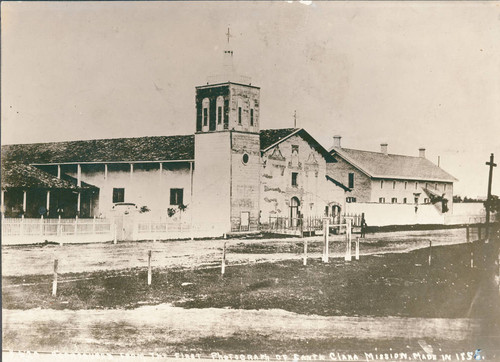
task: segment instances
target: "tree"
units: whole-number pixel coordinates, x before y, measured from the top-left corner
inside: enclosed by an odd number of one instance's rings
[[[496,213],[500,211],[500,200],[498,196],[496,195],[491,195],[491,198],[483,203],[486,209],[487,208],[489,204],[489,208],[490,212]]]

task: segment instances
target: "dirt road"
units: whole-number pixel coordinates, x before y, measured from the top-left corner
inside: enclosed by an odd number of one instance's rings
[[[115,245],[107,243],[63,245],[6,246],[2,247],[2,275],[8,276],[36,274],[41,275],[52,274],[53,259],[59,259],[59,273],[87,272],[101,270],[115,270],[146,266],[148,249],[153,251],[153,262],[156,267],[181,267],[186,268],[201,267],[219,263],[224,240],[218,240],[189,240],[158,242],[128,242]],[[446,230],[401,232],[369,234],[361,242],[360,251],[361,255],[404,252],[429,246],[429,240],[434,246],[462,243],[466,241],[465,229],[448,229]],[[227,252],[227,264],[302,258],[301,253],[263,253],[255,252],[235,253]],[[296,238],[286,239],[237,239],[227,240],[228,249],[239,244],[259,243],[269,246],[275,245],[284,246],[303,241]],[[342,257],[345,252],[344,236],[331,236],[331,257]],[[306,238],[310,243],[319,242],[321,237]],[[310,253],[309,256],[319,258],[320,253]]]
[[[29,349],[36,346],[38,350],[67,350],[77,345],[79,351],[118,351],[153,352],[156,348],[162,351],[175,350],[176,346],[188,346],[193,341],[217,339],[222,340],[242,335],[246,339],[267,339],[271,341],[287,340],[290,346],[292,341],[336,339],[379,340],[394,340],[413,341],[438,339],[448,341],[463,341],[468,339],[477,326],[473,320],[461,319],[381,317],[324,317],[312,315],[302,315],[280,310],[259,310],[203,309],[184,309],[163,304],[155,306],[146,306],[131,310],[93,310],[63,311],[31,309],[26,311],[14,310],[3,310],[3,334],[4,348]],[[266,347],[262,345],[260,350],[252,353],[262,352]]]

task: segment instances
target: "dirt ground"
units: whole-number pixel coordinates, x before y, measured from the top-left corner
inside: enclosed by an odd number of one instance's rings
[[[158,267],[172,267],[195,268],[214,265],[220,262],[224,240],[217,240],[190,240],[155,242],[150,241],[140,242],[128,242],[115,244],[105,243],[72,245],[68,244],[62,245],[2,246],[2,276],[29,275],[52,275],[54,259],[58,259],[60,273],[75,273],[105,270],[116,270],[147,266],[147,252],[152,249],[154,265]],[[448,230],[400,232],[369,234],[360,243],[360,255],[405,252],[428,246],[430,241],[435,245],[446,245],[466,242],[466,229],[447,229]],[[303,250],[301,246],[303,241],[297,238],[285,239],[235,239],[227,240],[227,264],[247,263],[258,261],[272,261],[301,258]],[[332,236],[330,244],[331,257],[341,257],[345,252],[345,236]],[[306,238],[311,245],[310,257],[320,258],[320,249],[321,237]],[[246,249],[240,246],[247,245]]]
[[[332,241],[333,257],[328,265],[319,261],[320,242],[316,239],[308,239],[313,258],[305,268],[301,261],[302,239],[266,240],[231,240],[227,242],[228,264],[224,278],[220,277],[219,263],[223,241],[186,241],[127,244],[40,246],[3,248],[2,261],[21,267],[2,276],[2,333],[4,349],[120,353],[129,352],[175,356],[175,353],[198,353],[210,360],[211,354],[266,353],[273,357],[277,354],[324,354],[328,360],[341,359],[339,354],[358,355],[385,353],[406,353],[416,361],[421,354],[436,355],[437,360],[448,353],[457,361],[460,354],[482,349],[486,360],[495,360],[500,353],[493,340],[498,334],[498,292],[492,293],[491,279],[484,280],[486,262],[482,255],[493,255],[481,246],[475,249],[475,269],[470,269],[470,248],[465,243],[465,229],[370,235],[361,244],[361,261],[344,262],[342,258],[346,245],[338,240]],[[52,259],[55,255],[68,259],[62,266],[57,298],[50,295]],[[153,282],[150,288],[146,284],[147,252],[153,248]],[[428,267],[429,240],[433,241],[432,264]],[[397,358],[381,358],[385,360],[405,360]]]

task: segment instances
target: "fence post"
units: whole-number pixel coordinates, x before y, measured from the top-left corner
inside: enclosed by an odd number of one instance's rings
[[[77,235],[77,230],[78,216],[75,217],[74,228],[74,235]]]
[[[429,240],[429,252],[428,261],[428,265],[431,266],[432,254],[432,240]]]
[[[323,262],[328,264],[329,260],[329,219],[327,218],[323,218],[324,237],[323,254]]]
[[[60,236],[61,236],[62,233],[61,228],[61,215],[58,216],[57,231],[57,235]]]
[[[473,268],[474,266],[474,254],[473,249],[474,251],[474,245],[472,241],[470,244],[470,267]]]
[[[93,219],[93,223],[92,234],[95,235],[96,233],[96,216],[94,215]]]
[[[117,226],[115,222],[113,225],[112,223],[113,227],[114,240],[113,243],[116,244],[117,244]]]
[[[351,234],[351,224],[352,220],[350,218],[346,218],[346,248],[345,261],[351,261],[352,259],[352,253]]]
[[[470,232],[468,224],[466,227],[466,238],[468,244],[470,240]]]
[[[150,249],[148,252],[148,286],[152,285],[151,284],[152,277],[151,262],[152,251]]]
[[[53,277],[52,296],[56,296],[57,292],[57,287],[58,269],[58,259],[54,259],[54,266]]]
[[[359,260],[360,256],[359,258],[359,245],[360,239],[358,236],[356,240],[356,245],[355,256],[356,260]]]
[[[24,213],[21,217],[20,230],[20,236],[24,236]]]
[[[221,275],[224,276],[225,272],[225,268],[226,250],[226,242],[224,242],[223,249],[222,259],[221,264]]]
[[[481,226],[482,225],[478,224],[478,240],[481,240]]]
[[[44,227],[43,223],[44,219],[42,214],[40,220],[40,235],[43,236],[44,234]]]
[[[308,246],[308,242],[306,239],[304,242],[304,248],[303,265],[306,266],[307,264],[307,260]]]

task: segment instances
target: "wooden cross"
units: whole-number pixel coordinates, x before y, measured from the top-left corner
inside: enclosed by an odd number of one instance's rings
[[[492,180],[493,172],[493,167],[495,167],[498,165],[494,163],[494,155],[495,154],[491,153],[489,162],[486,162],[486,165],[489,166],[488,191],[486,205],[486,240],[488,240],[489,232],[490,211],[491,195]]]
[[[224,34],[228,37],[227,38],[228,43],[229,45],[230,37],[232,37],[231,32],[230,34],[230,30],[229,26],[226,34]]]

